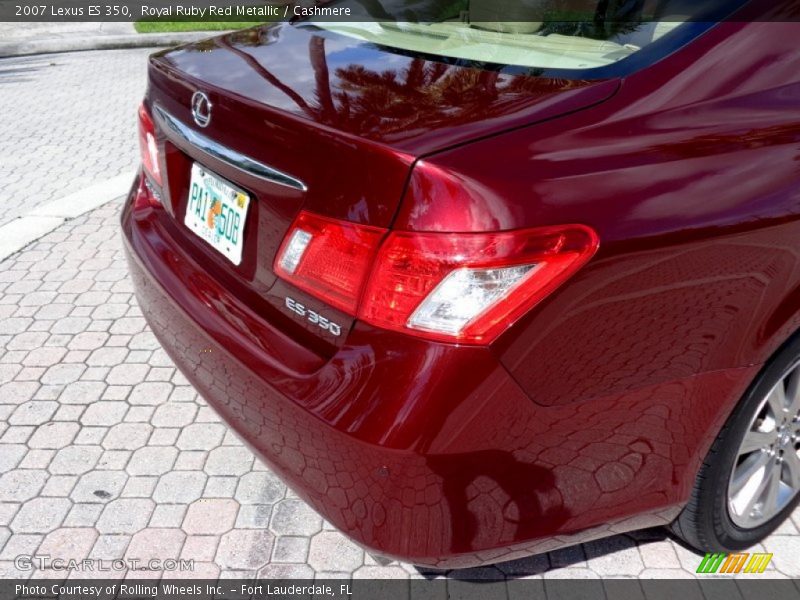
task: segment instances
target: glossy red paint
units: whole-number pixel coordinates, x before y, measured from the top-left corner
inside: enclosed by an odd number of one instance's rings
[[[383,52],[372,48],[356,52],[345,43],[287,26],[241,32],[153,57],[146,106],[159,106],[190,125],[189,98],[199,88],[214,102],[214,118],[205,135],[306,181],[307,192],[270,184],[202,154],[156,122],[164,182],[161,206],[138,181],[123,212],[126,247],[141,307],[163,345],[198,390],[265,461],[334,525],[377,553],[438,567],[468,566],[509,559],[613,533],[669,522],[686,502],[700,462],[722,424],[763,363],[800,326],[800,262],[797,251],[800,205],[800,55],[796,52],[797,23],[722,23],[669,57],[621,79],[600,81],[553,80],[446,67],[465,88],[441,105],[424,105],[424,119],[394,105],[364,121],[344,108],[341,95],[350,67],[379,65]],[[492,231],[581,223],[598,232],[601,248],[589,263],[488,347],[450,345],[383,330],[356,320],[276,278],[271,266],[284,235],[301,208],[331,217],[401,231]],[[195,159],[254,194],[241,264],[235,267],[183,228],[190,163]],[[284,308],[287,294],[344,325],[343,336],[327,336]],[[441,68],[422,59],[399,58],[399,71]],[[428,175],[446,173],[448,194]],[[287,56],[295,57],[292,68],[278,72]]]

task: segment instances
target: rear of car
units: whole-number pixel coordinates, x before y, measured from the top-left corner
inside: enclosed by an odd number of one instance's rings
[[[473,24],[462,13],[439,15],[435,21],[341,24],[308,22],[251,29],[155,55],[151,60],[148,92],[139,114],[143,167],[122,213],[127,253],[142,310],[167,352],[210,404],[282,478],[333,524],[376,553],[436,567],[464,566],[509,559],[618,530],[661,524],[675,516],[687,492],[685,484],[710,440],[701,426],[681,439],[691,446],[676,490],[660,480],[676,457],[660,457],[649,432],[638,441],[633,430],[598,436],[596,422],[619,417],[673,380],[649,380],[617,394],[591,372],[564,387],[579,391],[571,397],[556,398],[559,374],[532,383],[519,369],[521,323],[546,334],[604,267],[585,268],[605,242],[593,219],[553,217],[542,197],[511,201],[442,161],[481,163],[482,141],[497,144],[506,139],[524,156],[530,126],[552,122],[568,129],[571,116],[608,103],[628,71],[662,59],[708,29],[708,24],[656,20],[630,31],[602,26],[603,35],[586,36],[576,29],[542,30],[543,22],[500,22],[485,2],[473,2]],[[696,379],[686,397],[705,394],[708,385],[734,399],[753,371],[717,372]],[[522,174],[509,164],[506,184],[547,181],[548,173]],[[577,338],[560,337],[548,347],[549,357],[568,354]],[[701,425],[718,424],[723,415],[705,415]],[[597,400],[575,407],[574,398]],[[582,463],[573,458],[591,446]]]

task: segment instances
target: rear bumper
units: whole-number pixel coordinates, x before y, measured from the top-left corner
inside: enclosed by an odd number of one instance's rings
[[[487,348],[461,347],[419,340],[357,324],[332,358],[317,357],[250,310],[212,279],[159,227],[154,208],[134,209],[130,197],[122,216],[126,252],[139,302],[154,332],[183,373],[221,416],[286,483],[342,532],[378,554],[439,568],[464,567],[516,558],[624,530],[669,523],[688,496],[688,486],[710,441],[708,430],[721,416],[706,415],[693,422],[676,421],[700,395],[735,394],[749,375],[742,370],[715,373],[577,405],[543,408],[528,399]]]

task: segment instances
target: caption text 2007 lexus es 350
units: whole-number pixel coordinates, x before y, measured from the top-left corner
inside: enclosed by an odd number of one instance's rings
[[[461,567],[503,561],[641,527],[666,526],[698,550],[733,551],[755,544],[778,526],[798,504],[800,464],[800,24],[778,21],[751,2],[705,2],[715,21],[685,13],[684,1],[564,2],[583,18],[540,10],[547,2],[346,0],[328,5],[349,7],[358,18],[345,22],[314,18],[253,28],[156,54],[150,59],[148,89],[139,113],[142,166],[122,214],[125,245],[142,309],[162,344],[202,395],[269,466],[331,523],[375,554],[434,568]],[[787,10],[795,3],[776,1],[768,10]]]

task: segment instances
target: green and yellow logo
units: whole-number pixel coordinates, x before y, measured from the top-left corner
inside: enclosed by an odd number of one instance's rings
[[[707,553],[698,567],[696,572],[704,574],[713,574],[717,573],[734,574],[742,572],[755,574],[764,572],[771,561],[773,553],[734,553],[730,554],[722,553]]]

